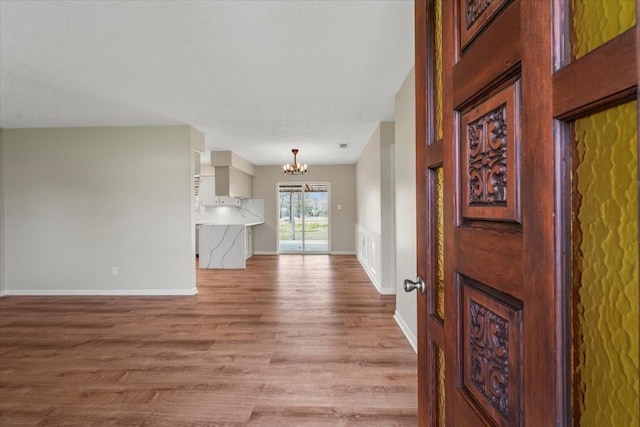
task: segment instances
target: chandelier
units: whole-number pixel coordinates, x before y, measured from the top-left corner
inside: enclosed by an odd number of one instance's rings
[[[304,164],[297,163],[297,157],[298,149],[291,149],[294,156],[293,164],[286,163],[283,167],[283,173],[286,175],[297,175],[306,174],[308,171],[308,165]]]

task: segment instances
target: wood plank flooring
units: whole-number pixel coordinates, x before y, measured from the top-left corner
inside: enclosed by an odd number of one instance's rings
[[[289,256],[256,256],[248,260],[247,270],[197,270],[198,296],[189,297],[0,297],[0,425],[131,426],[417,426],[416,355],[394,321],[395,296],[379,296],[354,256],[293,255]]]

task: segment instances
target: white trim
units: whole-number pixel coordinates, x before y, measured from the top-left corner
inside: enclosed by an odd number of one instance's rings
[[[394,290],[386,289],[385,289],[381,287],[376,283],[373,284],[377,287],[376,288],[381,295],[395,295],[395,294]]]
[[[356,224],[356,256],[365,271],[369,277],[372,283],[380,294],[387,295],[391,295],[395,294],[395,285],[392,283],[384,283],[385,276],[382,270],[381,234],[371,230],[359,224]]]
[[[187,289],[178,289],[173,289],[64,289],[60,290],[54,289],[43,289],[5,290],[4,296],[95,296],[190,296],[198,293],[197,288]]]
[[[399,312],[395,310],[394,318],[407,339],[414,350],[417,354],[417,339],[404,320]]]
[[[282,253],[283,255],[292,254],[298,254],[311,255],[316,254],[343,255],[356,255],[356,251],[333,251],[329,252],[320,252],[316,253],[310,252],[304,253],[298,252],[286,253]],[[278,251],[254,251],[254,255],[278,255]]]
[[[368,264],[366,259],[362,256],[360,251],[356,252],[356,257],[360,263],[363,268],[365,272],[376,289],[380,292],[380,287],[373,272],[368,268]]]

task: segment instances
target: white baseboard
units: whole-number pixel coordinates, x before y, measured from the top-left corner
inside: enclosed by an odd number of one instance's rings
[[[383,271],[382,255],[381,234],[356,223],[356,256],[361,265],[369,277],[372,283],[378,292],[383,295],[391,295],[395,294],[395,285],[393,285],[393,280],[389,278],[389,271]]]
[[[354,255],[357,253],[354,251],[332,251],[328,254],[333,255]],[[277,251],[254,251],[254,255],[278,255]],[[286,255],[297,254],[295,253],[287,253]],[[305,255],[314,254],[312,253],[305,253]],[[327,253],[323,253],[321,254],[325,254]],[[299,253],[302,254],[304,253]]]
[[[195,287],[191,289],[68,289],[56,290],[26,289],[14,290],[8,289],[4,291],[4,296],[191,296],[199,293]]]
[[[400,314],[396,311],[394,315],[394,318],[407,339],[414,350],[417,354],[417,339],[404,320]]]
[[[367,275],[379,294],[384,295],[395,295],[395,289],[386,289],[381,287],[377,280],[376,276],[371,272],[369,268],[367,268],[366,264],[356,253],[356,257],[360,263]]]
[[[367,266],[366,262],[357,254],[356,253],[356,257],[365,272],[374,286],[380,293],[381,289],[378,283],[377,282],[375,275],[371,272]]]

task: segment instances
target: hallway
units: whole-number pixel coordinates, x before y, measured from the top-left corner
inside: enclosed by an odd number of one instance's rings
[[[354,256],[287,255],[283,256],[255,256],[247,261],[247,270],[197,270],[198,295],[194,297],[7,297],[0,299],[0,424],[7,426],[21,424],[110,425],[342,426],[417,426],[416,355],[393,319],[395,296],[379,296]]]

